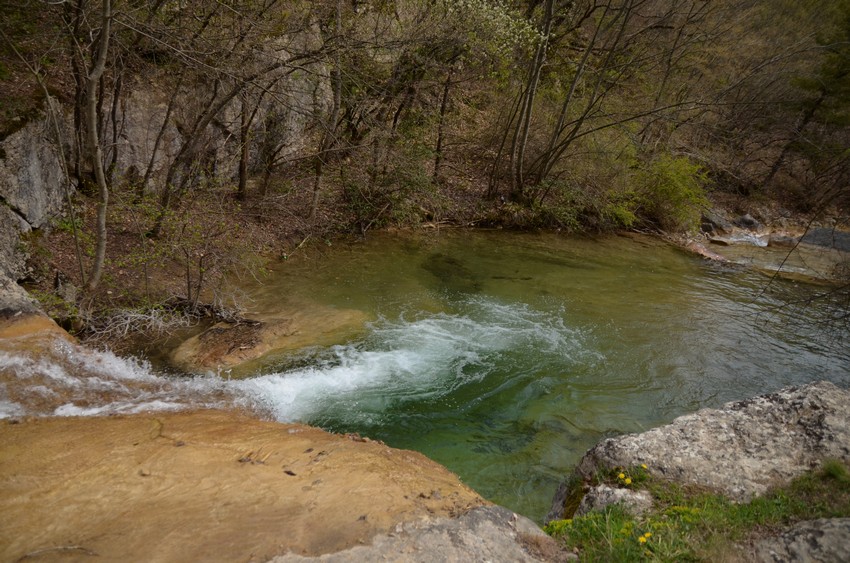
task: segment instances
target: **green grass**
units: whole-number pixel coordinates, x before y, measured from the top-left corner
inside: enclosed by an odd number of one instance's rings
[[[844,463],[830,459],[822,467],[745,504],[736,504],[717,494],[653,478],[650,469],[617,470],[599,476],[601,480],[613,485],[647,489],[655,498],[655,508],[644,516],[634,517],[617,504],[602,511],[567,520],[553,521],[544,528],[550,535],[563,542],[568,550],[578,549],[582,561],[628,562],[633,561],[716,561],[727,559],[736,551],[736,545],[801,520],[830,517],[850,517],[850,472]]]

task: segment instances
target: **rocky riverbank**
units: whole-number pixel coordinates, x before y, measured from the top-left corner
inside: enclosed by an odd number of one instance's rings
[[[654,498],[646,489],[631,486],[631,477],[626,482],[621,472],[613,484],[599,477],[625,471],[651,475],[653,479],[696,490],[716,492],[737,503],[748,502],[815,469],[828,460],[850,463],[850,392],[825,381],[727,404],[719,409],[706,409],[678,418],[668,425],[644,432],[603,440],[585,454],[573,473],[558,489],[547,521],[584,516],[616,504],[635,515],[654,514]],[[798,523],[775,537],[763,538],[752,546],[741,548],[744,559],[771,562],[799,560],[814,561],[842,561],[850,538],[850,518],[837,518]]]
[[[709,259],[753,268],[769,275],[812,282],[843,283],[850,277],[850,233],[845,221],[835,220],[822,222],[802,221],[800,217],[793,221],[784,216],[772,217],[766,212],[767,219],[757,220],[748,213],[735,217],[718,207],[704,213],[700,236],[686,240],[682,244],[689,250]]]

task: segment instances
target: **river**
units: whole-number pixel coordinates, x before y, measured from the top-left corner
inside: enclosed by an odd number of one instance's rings
[[[284,313],[310,304],[362,311],[370,321],[355,330],[340,331],[331,342],[265,358],[244,379],[226,373],[192,377],[170,374],[143,361],[108,354],[82,355],[67,344],[54,344],[49,357],[28,357],[24,352],[0,351],[0,414],[68,415],[183,408],[187,406],[238,407],[281,421],[300,421],[337,432],[356,432],[396,447],[418,450],[448,467],[485,497],[541,522],[558,483],[589,447],[605,436],[646,430],[689,412],[783,387],[823,379],[850,386],[850,356],[847,326],[823,322],[841,310],[831,299],[811,299],[831,288],[769,278],[750,269],[709,262],[647,237],[576,238],[545,234],[451,231],[421,234],[374,233],[364,240],[313,245],[280,262],[259,282],[245,283],[243,301],[254,314]]]

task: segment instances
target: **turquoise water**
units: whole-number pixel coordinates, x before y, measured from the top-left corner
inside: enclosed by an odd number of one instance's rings
[[[652,428],[687,412],[795,384],[825,379],[850,386],[850,356],[845,346],[846,330],[817,324],[832,310],[826,301],[801,307],[786,305],[789,300],[805,299],[824,289],[774,280],[751,271],[709,263],[651,239],[614,237],[594,240],[499,232],[446,232],[427,236],[376,234],[363,241],[326,247],[286,261],[254,295],[256,307],[270,311],[306,300],[365,311],[373,319],[366,332],[336,345],[300,351],[282,358],[254,377],[232,384],[278,420],[297,420],[339,432],[357,432],[396,447],[414,449],[446,465],[486,498],[541,521],[557,484],[588,448],[602,437]]]

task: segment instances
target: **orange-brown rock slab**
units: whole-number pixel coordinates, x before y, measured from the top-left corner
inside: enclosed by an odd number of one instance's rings
[[[242,373],[251,373],[256,361],[270,353],[285,353],[309,346],[333,344],[344,340],[362,329],[367,320],[367,315],[361,311],[345,309],[341,310],[312,304],[303,311],[296,311],[285,317],[272,316],[254,319],[251,323],[234,324],[222,322],[183,342],[171,355],[171,363],[180,369],[195,373],[219,369],[242,368]]]
[[[75,341],[65,330],[60,327],[51,319],[45,315],[37,313],[31,313],[19,312],[6,315],[0,315],[0,339],[27,338],[41,339],[45,340],[58,336],[69,341]]]
[[[262,561],[286,552],[308,555],[326,554],[371,541],[376,534],[387,533],[399,523],[462,513],[486,502],[443,467],[415,452],[396,450],[378,442],[364,442],[303,426],[259,421],[233,412],[203,411],[199,412],[100,418],[49,418],[0,423],[0,561],[88,559],[95,553],[101,561]]]

